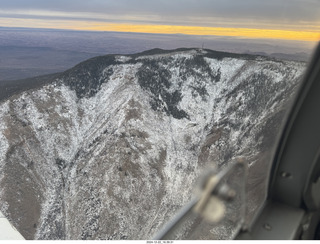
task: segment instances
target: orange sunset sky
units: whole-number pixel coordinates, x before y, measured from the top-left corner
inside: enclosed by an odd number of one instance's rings
[[[169,34],[176,34],[222,36],[241,38],[251,38],[274,39],[306,41],[315,42],[320,40],[320,23],[319,2],[311,0],[299,1],[293,0],[289,1],[271,0],[265,3],[261,1],[247,0],[240,1],[232,0],[227,1],[207,0],[197,0],[147,1],[143,0],[91,1],[71,0],[59,1],[32,1],[12,0],[2,4],[0,15],[0,27],[16,27],[39,28],[98,31]]]

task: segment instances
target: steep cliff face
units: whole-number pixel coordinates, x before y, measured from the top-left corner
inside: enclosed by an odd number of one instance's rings
[[[284,114],[284,108],[295,90],[304,69],[304,63],[272,60],[260,57],[228,54],[205,50],[190,50],[169,51],[153,50],[142,54],[123,56],[112,55],[91,59],[57,76],[44,86],[17,94],[0,104],[0,196],[1,210],[27,239],[148,239],[185,203],[190,199],[193,185],[205,166],[222,167],[235,157],[242,156],[249,162],[252,173],[248,180],[251,212],[255,209],[265,194],[256,195],[263,190],[268,156],[273,145],[278,126]],[[212,233],[208,233],[207,238],[211,238]]]

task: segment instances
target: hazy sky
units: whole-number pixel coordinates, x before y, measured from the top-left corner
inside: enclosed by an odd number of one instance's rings
[[[258,38],[270,38],[296,40],[315,41],[320,39],[320,0],[190,0],[84,0],[0,0],[1,5],[0,14],[0,26],[17,27],[54,28],[84,30],[119,31],[128,32],[163,33],[176,33],[198,35],[213,35]]]

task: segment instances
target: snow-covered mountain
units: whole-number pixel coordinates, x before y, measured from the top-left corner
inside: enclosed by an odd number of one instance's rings
[[[224,53],[207,50],[185,49],[166,51],[158,49],[139,54],[123,56],[111,55],[93,58],[51,79],[44,85],[15,94],[0,104],[0,208],[26,239],[150,239],[156,231],[175,214],[178,209],[190,199],[194,184],[205,167],[223,167],[234,158],[241,156],[250,164],[249,185],[249,207],[251,214],[263,199],[268,159],[287,105],[295,90],[305,67],[304,62],[280,61],[264,57]],[[207,233],[206,238],[212,238],[213,233]]]

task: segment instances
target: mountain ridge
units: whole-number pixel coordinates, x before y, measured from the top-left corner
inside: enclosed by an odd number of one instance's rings
[[[109,55],[92,58],[66,71],[39,81],[40,86],[14,95],[0,104],[0,153],[0,208],[26,239],[148,239],[185,203],[190,199],[193,185],[203,169],[209,166],[217,168],[224,167],[237,156],[244,157],[251,166],[251,175],[249,179],[250,215],[257,209],[264,196],[266,162],[273,146],[272,136],[285,113],[285,109],[296,89],[304,69],[304,63],[288,61],[279,61],[263,57],[215,52],[202,49],[186,49],[169,51],[157,49],[134,55]],[[209,230],[201,238],[227,238],[234,230],[230,227],[221,228],[217,237],[211,226],[200,223],[204,230]],[[187,238],[189,233],[182,233],[181,237]]]
[[[24,79],[5,81],[0,81],[0,86],[2,87],[2,91],[0,94],[0,102],[8,98],[13,95],[18,94],[26,90],[40,87],[48,83],[54,82],[56,79],[69,74],[73,72],[73,71],[100,61],[104,62],[105,59],[112,61],[112,57],[121,56],[125,56],[134,58],[145,55],[151,55],[170,54],[170,53],[187,51],[196,50],[199,52],[202,50],[211,54],[211,56],[218,59],[232,57],[252,59],[260,58],[278,61],[282,62],[281,59],[277,59],[273,57],[269,57],[255,53],[245,53],[243,54],[227,52],[210,50],[211,49],[187,48],[180,48],[168,50],[157,48],[147,50],[139,53],[123,55],[124,54],[110,54],[98,56],[88,59],[84,61],[65,71],[56,73],[43,75]],[[25,84],[28,83],[28,85]]]

